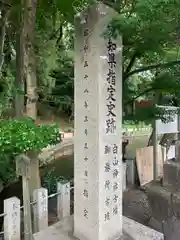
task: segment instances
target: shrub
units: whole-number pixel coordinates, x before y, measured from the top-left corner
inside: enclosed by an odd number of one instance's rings
[[[46,172],[43,180],[43,184],[42,186],[47,189],[48,189],[48,193],[52,194],[57,192],[57,183],[60,182],[67,182],[67,180],[62,176],[57,175],[55,172],[55,167],[54,167],[50,169],[48,169],[50,170]]]
[[[58,127],[55,125],[49,125],[43,124],[39,126],[36,125],[34,120],[30,119],[24,119],[20,120],[1,120],[0,123],[0,180],[5,184],[9,183],[16,178],[15,167],[15,157],[21,153],[25,153],[29,151],[39,152],[43,148],[47,147],[48,145],[55,144],[61,141],[61,136],[60,136]]]

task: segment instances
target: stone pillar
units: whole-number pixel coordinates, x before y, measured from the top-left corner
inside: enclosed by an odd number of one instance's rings
[[[105,240],[116,239],[122,235],[122,143],[122,65],[122,46],[121,39],[115,40],[111,37],[105,39],[103,35],[110,21],[115,15],[113,10],[102,4],[98,4],[91,7],[76,18],[75,23],[76,34],[75,43],[75,133],[74,137],[75,175],[74,179],[75,183],[74,214],[74,236],[82,240]]]
[[[31,212],[30,199],[29,188],[30,170],[30,162],[31,162],[30,158],[25,155],[22,154],[22,155],[17,156],[16,161],[16,170],[17,176],[22,176],[22,180],[23,198],[23,203],[24,225],[24,240],[33,240],[32,229]]]
[[[42,188],[34,190],[33,197],[33,201],[36,202],[33,207],[33,209],[34,215],[33,213],[34,221],[33,220],[34,227],[34,233],[39,232],[47,228],[48,226],[48,190],[44,188]]]
[[[19,240],[21,239],[20,234],[21,236],[20,225],[20,201],[18,198],[14,197],[7,199],[4,200],[4,213],[6,214],[4,218],[4,240]]]

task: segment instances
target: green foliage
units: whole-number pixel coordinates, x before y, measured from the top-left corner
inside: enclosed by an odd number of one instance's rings
[[[122,1],[119,7],[119,15],[111,22],[111,34],[116,37],[123,35],[123,53],[124,65],[123,80],[124,94],[123,96],[124,104],[131,103],[136,99],[152,99],[155,92],[165,95],[166,94],[170,94],[177,97],[177,93],[180,85],[178,64],[179,50],[179,26],[178,24],[180,20],[180,2],[172,0],[150,0],[146,1],[140,0],[134,1],[128,0],[130,1]],[[157,114],[155,110],[148,108],[137,110],[135,116],[131,116],[129,119],[137,121],[146,119],[148,121],[153,119],[158,116],[163,118],[163,115]]]
[[[55,172],[55,167],[51,168],[48,172],[47,171],[44,177],[42,186],[47,189],[48,189],[48,193],[50,194],[58,192],[57,191],[57,183],[60,182],[64,182],[67,180],[62,176],[57,176],[57,174]]]
[[[128,1],[103,0],[104,3],[110,6],[118,11],[118,15],[111,24],[112,33],[114,36],[123,35],[123,92],[124,90],[123,101],[124,105],[135,99],[148,99],[153,97],[154,92],[159,91],[164,95],[164,92],[169,93],[179,102],[179,70],[171,64],[165,68],[159,67],[150,68],[151,65],[164,64],[165,62],[178,60],[178,54],[179,46],[177,41],[179,37],[180,7],[180,1],[176,0],[126,0]],[[73,21],[75,14],[83,10],[89,5],[96,1],[92,0],[75,0],[60,1],[38,0],[36,19],[36,48],[38,91],[43,96],[41,100],[48,102],[57,109],[67,112],[72,111],[73,101],[73,64],[72,59],[69,60],[64,56],[72,51],[72,44],[74,39],[73,30]],[[15,45],[16,40],[15,35],[16,30],[17,16],[20,6],[20,0],[11,0],[13,11],[11,11],[7,34],[8,49]],[[69,22],[72,25],[71,31],[67,31]],[[9,68],[14,69],[12,66],[13,60],[11,58],[11,67],[7,60]],[[148,110],[147,117],[154,112]],[[7,76],[3,82],[8,82]],[[135,122],[139,117],[134,116]],[[8,56],[12,55],[8,50]],[[11,79],[11,86],[13,81]]]
[[[56,80],[55,81],[55,85],[52,89],[52,92],[50,98],[49,97],[50,106],[55,107],[57,111],[63,111],[69,115],[71,114],[73,108],[74,100],[74,71],[73,62],[72,58],[66,55],[62,56],[61,55],[57,61],[57,65],[58,67],[51,72],[51,77]]]
[[[47,125],[43,124],[38,127],[32,119],[24,119],[22,120],[1,120],[0,123],[0,177],[1,181],[5,184],[12,181],[15,177],[15,157],[21,153],[25,153],[29,151],[33,151],[38,153],[41,149],[46,147],[49,145],[54,144],[61,141],[58,127],[55,125]]]

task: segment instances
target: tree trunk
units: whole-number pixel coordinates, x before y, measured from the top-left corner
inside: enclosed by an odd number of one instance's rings
[[[33,199],[33,193],[35,189],[39,189],[41,186],[40,174],[39,167],[39,163],[38,154],[33,152],[29,152],[28,154],[27,152],[27,156],[31,159],[30,168],[30,173],[29,186],[29,190],[31,202]]]
[[[21,8],[19,12],[18,13],[18,20],[16,34],[16,70],[15,89],[16,89],[14,105],[15,109],[15,116],[16,118],[20,118],[23,116],[24,110],[24,46],[25,48],[24,41],[24,28],[23,9],[23,0],[22,1]]]
[[[24,32],[25,48],[24,61],[25,71],[26,91],[27,96],[26,109],[26,115],[31,118],[36,119],[37,115],[37,89],[36,68],[36,59],[34,46],[35,38],[35,32],[36,14],[37,0],[24,0]]]
[[[0,74],[1,72],[4,61],[4,47],[5,39],[6,31],[6,27],[8,16],[9,10],[7,9],[5,9],[1,11],[1,20],[0,35]]]

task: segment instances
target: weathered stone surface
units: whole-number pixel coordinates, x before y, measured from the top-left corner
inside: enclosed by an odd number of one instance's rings
[[[163,234],[163,227],[162,222],[159,221],[153,217],[151,217],[148,223],[148,226],[154,229],[159,232],[162,232]]]
[[[153,218],[151,218],[148,225],[153,228],[157,230],[162,232],[164,234],[164,238],[168,240],[179,240],[180,238],[180,221],[175,217],[173,216],[163,221],[159,221]]]
[[[164,238],[163,234],[156,231],[136,222],[135,221],[125,217],[123,217],[123,236],[120,238],[115,240],[164,240]],[[78,239],[73,236],[73,216],[69,217],[64,219],[64,220],[57,223],[38,233],[34,234],[34,240],[50,240],[48,239],[55,240],[76,240]]]
[[[179,221],[180,219],[180,192],[177,192],[173,194],[172,197],[172,206],[173,214]]]
[[[154,230],[139,223],[135,221],[124,216],[123,217],[123,231],[126,233],[135,240],[164,240],[164,235],[161,233]]]
[[[165,239],[170,240],[179,240],[180,238],[180,222],[177,218],[173,216],[174,217],[169,218],[165,221],[162,222],[163,227],[163,231],[165,238]]]
[[[74,233],[76,237],[80,239],[97,240],[107,240],[122,236],[122,193],[123,181],[122,150],[122,110],[121,106],[122,98],[122,46],[121,39],[104,38],[103,34],[107,29],[109,23],[116,14],[114,10],[102,4],[97,4],[90,7],[80,14],[75,20],[75,82],[75,122],[74,145],[74,182],[75,186],[74,191]]]
[[[180,188],[180,163],[178,162],[174,162],[170,160],[165,163],[164,164],[164,171],[163,182],[163,186],[172,188],[172,190],[179,190]]]
[[[148,225],[153,228],[157,230],[162,232],[167,240],[179,240],[180,232],[180,192],[174,192],[170,186],[170,188],[166,188],[157,183],[152,183],[148,185],[147,190],[148,200],[151,211],[152,216],[150,220]]]
[[[147,186],[147,193],[149,206],[151,213],[152,217],[160,221],[162,221],[172,216],[172,207],[171,202],[172,198],[172,194],[169,190],[162,187],[159,183],[155,182],[153,182]]]

